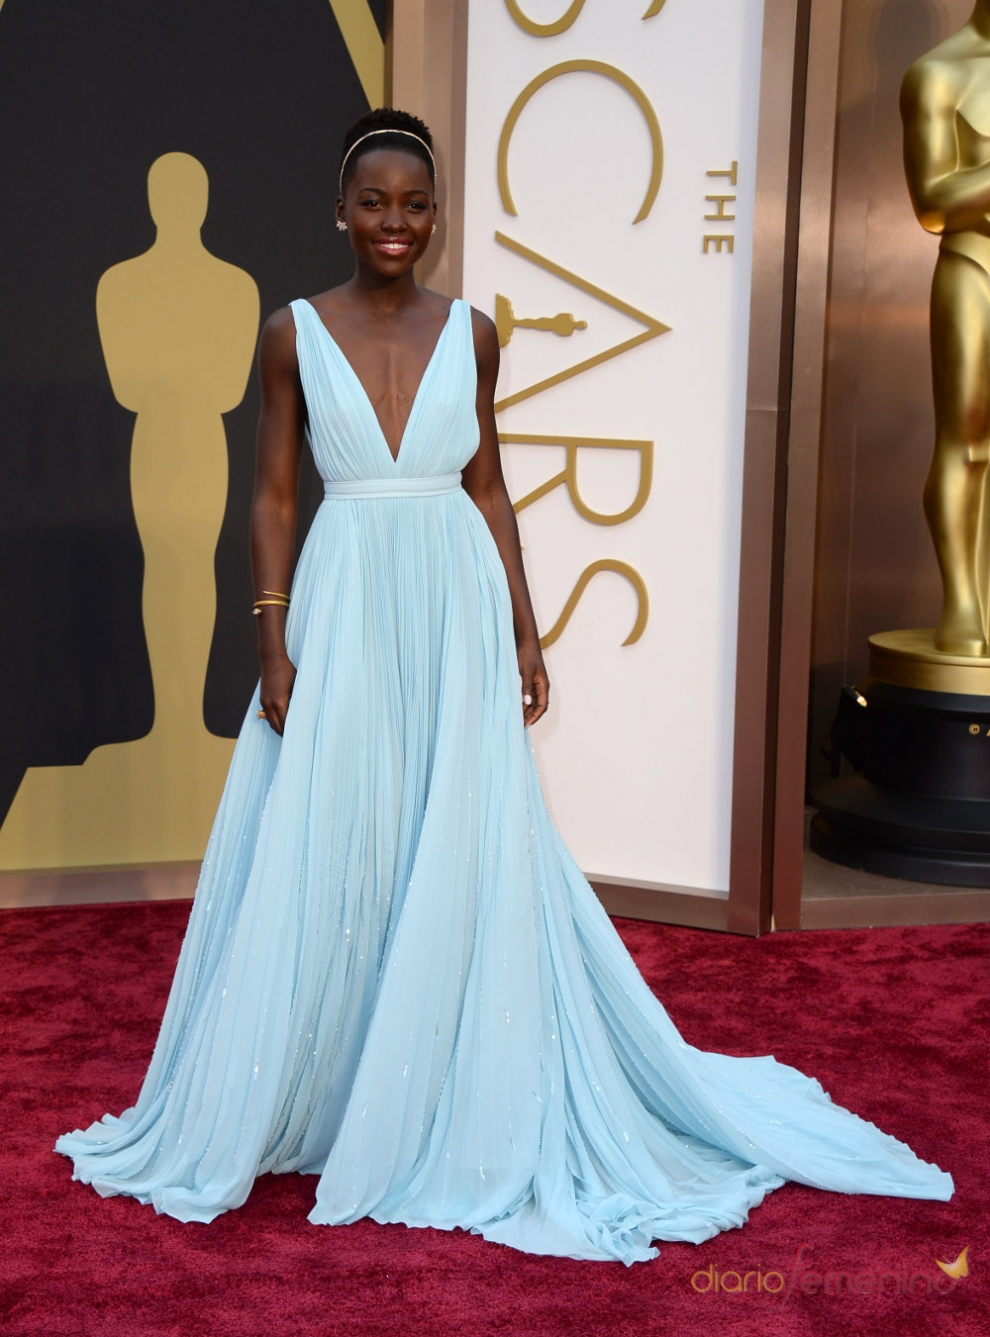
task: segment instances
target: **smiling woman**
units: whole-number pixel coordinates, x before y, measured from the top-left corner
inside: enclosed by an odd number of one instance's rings
[[[499,338],[487,317],[416,285],[412,268],[429,243],[435,210],[433,157],[427,128],[402,112],[380,111],[356,124],[346,139],[337,211],[356,257],[349,282],[275,313],[263,329],[260,358],[263,394],[252,532],[262,679],[240,734],[154,1056],[136,1107],[58,1140],[79,1177],[104,1194],[128,1193],[184,1221],[207,1221],[244,1201],[260,1172],[319,1173],[311,1222],[330,1225],[361,1219],[467,1229],[528,1252],[631,1262],[654,1256],[654,1239],[699,1241],[745,1220],[749,1209],[788,1178],[844,1191],[947,1199],[952,1179],[829,1100],[817,1083],[770,1058],[732,1058],[690,1049],[647,987],[548,817],[525,730],[546,712],[548,686],[500,462],[494,414]],[[298,467],[308,438],[327,496],[291,574]]]

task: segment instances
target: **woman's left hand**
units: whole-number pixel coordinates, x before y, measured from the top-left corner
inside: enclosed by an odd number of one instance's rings
[[[541,718],[547,710],[549,693],[549,681],[538,641],[524,643],[518,647],[518,662],[520,674],[524,724],[529,727]]]

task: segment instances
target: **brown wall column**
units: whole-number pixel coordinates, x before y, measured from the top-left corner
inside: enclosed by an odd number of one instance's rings
[[[757,159],[755,230],[743,490],[728,929],[754,935],[768,930],[771,922],[781,581],[797,242],[797,227],[810,0],[766,0]]]
[[[776,928],[789,929],[800,927],[803,864],[805,785],[819,459],[823,395],[833,190],[835,135],[843,0],[812,0],[802,159],[791,403],[783,572],[773,868],[773,914]]]
[[[388,9],[386,52],[386,95],[391,105],[423,118],[433,134],[439,176],[437,233],[422,266],[422,283],[451,297],[462,296],[463,268],[464,184],[467,38],[467,0],[392,0]]]

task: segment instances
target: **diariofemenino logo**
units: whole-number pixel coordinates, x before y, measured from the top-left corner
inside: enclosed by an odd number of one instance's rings
[[[810,1244],[802,1243],[798,1248],[790,1268],[785,1271],[775,1269],[725,1270],[714,1264],[703,1270],[696,1271],[691,1278],[692,1289],[699,1294],[719,1294],[745,1296],[769,1296],[784,1304],[795,1291],[802,1296],[861,1296],[898,1295],[915,1296],[945,1295],[952,1292],[960,1280],[969,1276],[968,1246],[951,1262],[938,1259],[930,1270],[902,1268],[883,1271],[834,1269],[822,1271],[817,1269],[807,1256],[811,1251]]]

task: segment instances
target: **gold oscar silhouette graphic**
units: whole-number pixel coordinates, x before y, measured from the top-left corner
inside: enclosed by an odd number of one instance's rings
[[[511,339],[515,328],[524,328],[556,333],[559,337],[569,337],[576,331],[587,329],[587,321],[578,320],[569,312],[562,312],[552,317],[522,318],[516,317],[510,300],[502,294],[496,293],[496,308],[495,322],[500,347],[506,347]]]
[[[142,608],[154,688],[154,720],[151,732],[140,740],[97,748],[82,766],[32,768],[26,774],[0,832],[0,870],[56,868],[198,860],[202,858],[234,745],[209,733],[202,719],[203,692],[215,616],[214,555],[227,499],[227,450],[222,414],[235,408],[244,395],[257,335],[260,303],[256,283],[247,273],[210,255],[199,238],[208,203],[208,173],[194,157],[171,152],[156,160],[148,175],[149,206],[158,234],[148,252],[110,268],[99,281],[96,302],[99,332],[113,392],[120,403],[137,414],[131,456],[132,501],[145,559]]]

